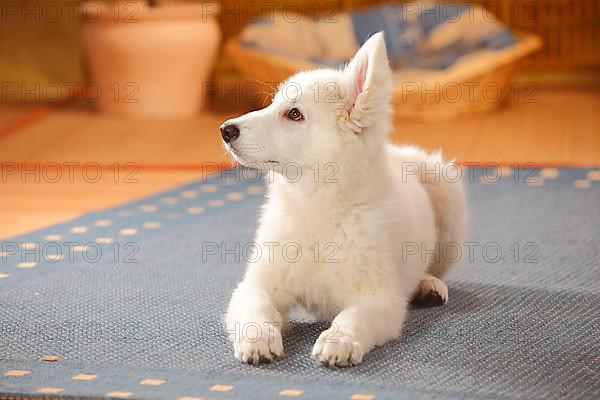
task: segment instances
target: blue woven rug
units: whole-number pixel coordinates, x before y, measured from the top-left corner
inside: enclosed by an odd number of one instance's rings
[[[238,363],[222,330],[221,319],[231,291],[244,272],[243,253],[233,245],[251,243],[263,194],[263,184],[247,181],[234,171],[113,209],[88,214],[69,222],[2,242],[0,258],[0,394],[179,399],[266,399],[281,398],[318,399],[478,399],[483,398],[600,399],[600,172],[583,169],[505,170],[498,182],[476,169],[469,187],[472,253],[463,255],[464,263],[447,278],[451,299],[445,307],[411,310],[403,337],[369,353],[361,366],[349,369],[325,369],[310,360],[311,346],[326,325],[296,320],[283,340],[287,356],[278,362],[256,368]]]

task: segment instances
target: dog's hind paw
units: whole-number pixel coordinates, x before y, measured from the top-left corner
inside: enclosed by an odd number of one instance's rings
[[[448,300],[448,289],[446,284],[438,278],[431,275],[426,275],[426,277],[422,279],[411,302],[411,304],[417,307],[428,307],[444,305]]]

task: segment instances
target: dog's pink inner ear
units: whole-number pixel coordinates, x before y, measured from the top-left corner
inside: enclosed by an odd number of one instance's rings
[[[368,59],[365,57],[364,61],[360,62],[355,69],[354,74],[353,81],[349,92],[349,96],[346,103],[346,107],[348,110],[352,110],[358,97],[363,91],[365,88],[367,71],[368,69]]]

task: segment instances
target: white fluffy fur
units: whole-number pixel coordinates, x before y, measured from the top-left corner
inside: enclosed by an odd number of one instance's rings
[[[239,163],[268,170],[269,192],[255,240],[262,255],[249,264],[244,279],[234,291],[225,319],[227,331],[233,342],[236,359],[250,363],[272,360],[283,353],[282,336],[290,308],[300,305],[321,320],[332,321],[331,327],[322,333],[314,345],[312,356],[325,365],[346,366],[359,364],[370,349],[400,336],[410,298],[435,291],[446,301],[448,289],[440,279],[453,263],[432,253],[436,243],[464,243],[466,208],[462,184],[445,180],[443,176],[424,173],[446,165],[439,154],[430,155],[414,147],[397,147],[388,143],[387,138],[390,129],[392,81],[383,35],[379,33],[371,37],[343,71],[325,69],[299,73],[285,83],[267,108],[227,121],[240,127],[240,137],[225,146]],[[286,112],[296,106],[305,117],[302,121],[288,120]],[[418,255],[402,256],[406,242],[420,246]],[[406,173],[403,162],[418,166],[417,173]],[[298,166],[303,176],[298,178]]]

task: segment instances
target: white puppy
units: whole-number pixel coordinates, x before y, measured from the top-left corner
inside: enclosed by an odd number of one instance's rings
[[[422,303],[444,304],[448,297],[447,287],[440,279],[460,256],[455,250],[463,243],[466,221],[466,206],[462,184],[454,179],[459,171],[450,163],[444,163],[440,154],[430,155],[414,147],[396,147],[389,144],[387,138],[391,125],[392,78],[382,33],[377,33],[369,39],[343,71],[327,69],[299,73],[284,83],[268,107],[225,122],[220,129],[226,147],[239,163],[268,171],[269,189],[256,237],[256,251],[243,280],[234,291],[225,319],[227,331],[233,342],[235,355],[241,361],[253,364],[270,361],[283,354],[282,335],[290,308],[300,305],[321,320],[331,321],[331,327],[323,332],[314,345],[312,356],[323,364],[340,367],[359,364],[369,350],[399,336],[406,316],[408,302],[412,299]]]

